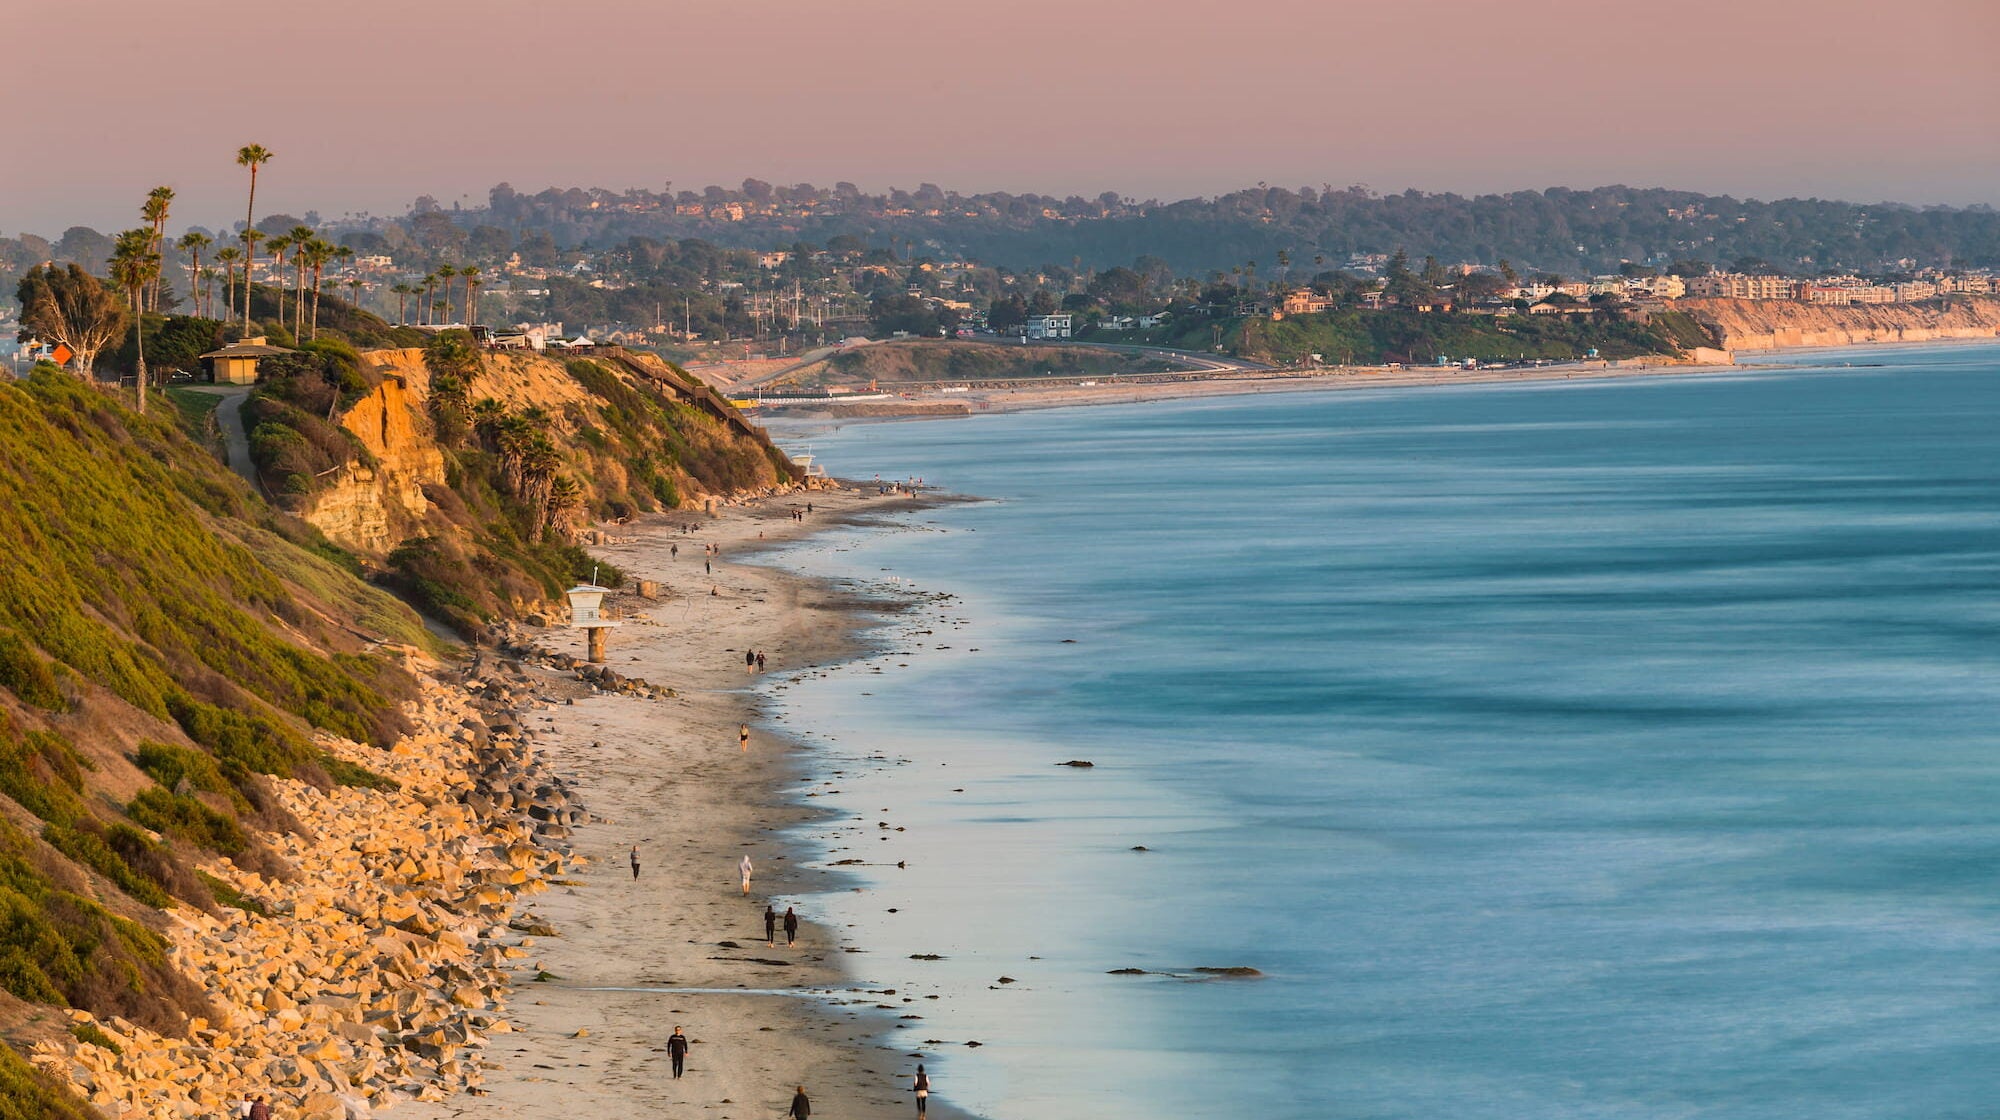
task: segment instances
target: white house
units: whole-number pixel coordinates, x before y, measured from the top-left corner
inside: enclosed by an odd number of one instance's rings
[[[1068,312],[1048,315],[1029,316],[1024,323],[1023,332],[1025,339],[1069,339],[1072,335],[1072,317]]]

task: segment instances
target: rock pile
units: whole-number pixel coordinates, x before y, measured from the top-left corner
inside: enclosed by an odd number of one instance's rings
[[[164,1037],[118,1018],[100,1022],[84,1011],[70,1012],[77,1025],[92,1024],[115,1046],[37,1044],[33,1060],[75,1087],[106,1115],[164,1120],[216,1117],[247,1092],[267,1095],[286,1120],[349,1120],[398,1099],[437,1100],[481,1085],[479,1049],[489,1034],[510,1030],[502,1014],[507,960],[524,956],[531,940],[512,916],[516,905],[574,862],[566,841],[585,811],[562,781],[540,767],[508,703],[524,696],[507,687],[473,690],[428,684],[413,713],[418,729],[387,752],[329,740],[328,750],[400,782],[396,792],[340,787],[323,792],[301,782],[273,781],[285,805],[306,831],[269,838],[298,874],[294,882],[268,879],[224,862],[206,869],[266,913],[227,909],[223,918],[182,907],[169,934],[175,965],[206,988],[218,1018],[192,1021],[185,1039]]]
[[[654,699],[672,698],[678,694],[671,688],[652,684],[642,678],[623,675],[605,666],[582,661],[567,653],[551,651],[537,645],[525,629],[510,622],[501,622],[488,627],[486,637],[503,657],[567,673],[598,690]]]

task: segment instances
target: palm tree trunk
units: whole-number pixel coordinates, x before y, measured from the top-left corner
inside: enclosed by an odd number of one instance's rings
[[[316,340],[317,326],[317,316],[319,308],[323,266],[315,263],[313,271],[313,278],[311,324],[311,337]]]
[[[254,241],[246,240],[246,255],[244,265],[244,280],[243,323],[246,333],[249,325],[250,303],[250,281],[254,264]],[[246,212],[246,231],[254,227],[254,202],[257,174],[257,165],[252,162],[249,166],[250,172],[249,197]]]
[[[138,411],[142,414],[146,413],[147,401],[147,372],[144,353],[143,326],[143,315],[135,314],[135,339],[137,347],[137,399]],[[139,293],[135,292],[135,306],[142,302]]]

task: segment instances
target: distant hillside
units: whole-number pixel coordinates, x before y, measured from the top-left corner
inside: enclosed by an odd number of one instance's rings
[[[1126,352],[1077,346],[1011,344],[958,340],[909,340],[853,348],[834,355],[828,363],[794,384],[895,384],[942,381],[1010,380],[1049,377],[1101,376],[1153,372],[1174,368],[1168,363]]]
[[[1622,261],[1692,259],[1718,264],[1749,258],[1791,268],[1874,267],[1906,259],[1923,265],[2000,264],[2000,210],[1798,199],[1764,201],[1675,190],[1614,186],[1471,196],[1410,191],[1379,195],[1365,188],[1261,187],[1208,198],[1139,201],[1108,192],[1090,198],[998,193],[963,194],[931,186],[872,196],[849,187],[775,186],[751,180],[740,188],[664,193],[553,188],[532,194],[496,186],[487,206],[449,212],[423,209],[393,222],[401,238],[421,244],[455,230],[474,244],[524,245],[546,236],[551,246],[609,248],[633,238],[699,238],[724,247],[774,249],[846,238],[920,255],[963,257],[1022,271],[1048,265],[1100,269],[1155,257],[1183,275],[1255,267],[1257,276],[1302,278],[1346,264],[1350,255],[1406,251],[1448,262],[1498,263],[1574,275],[1615,270]]]

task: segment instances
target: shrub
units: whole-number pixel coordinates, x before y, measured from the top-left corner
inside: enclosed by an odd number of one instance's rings
[[[64,711],[68,705],[55,674],[44,659],[12,629],[0,629],[0,685],[9,688],[24,704],[50,711]]]

